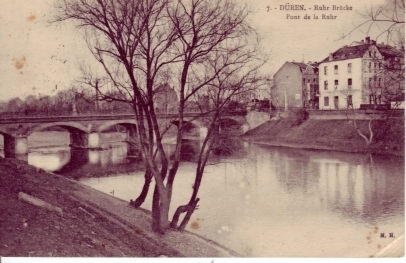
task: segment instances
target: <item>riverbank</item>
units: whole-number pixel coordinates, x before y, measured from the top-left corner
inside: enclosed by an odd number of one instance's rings
[[[0,256],[11,257],[113,257],[234,257],[240,255],[214,242],[186,231],[182,233],[170,230],[163,236],[150,231],[150,213],[142,209],[133,209],[125,201],[103,193],[58,175],[46,172],[29,165],[21,160],[0,158],[0,210],[2,215],[0,219]],[[62,214],[46,210],[29,204],[17,198],[20,192],[33,196],[62,209]]]
[[[374,134],[373,144],[367,146],[365,141],[349,123],[345,120],[317,120],[309,119],[299,124],[295,119],[285,118],[287,119],[271,120],[246,133],[242,137],[243,139],[257,143],[275,146],[308,149],[330,150],[348,152],[361,152],[381,154],[387,154],[400,156],[404,156],[405,148],[405,139],[404,118],[396,118],[385,120],[375,120],[371,123]],[[356,122],[361,131],[368,134],[368,122],[360,120]]]

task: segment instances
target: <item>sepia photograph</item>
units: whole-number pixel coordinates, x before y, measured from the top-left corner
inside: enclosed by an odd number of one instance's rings
[[[298,0],[294,1],[264,0],[1,0],[0,28],[0,261],[15,262],[39,260],[120,260],[163,260],[193,258],[194,262],[230,262],[248,258],[262,261],[288,259],[390,258],[397,261],[405,256],[405,0]]]

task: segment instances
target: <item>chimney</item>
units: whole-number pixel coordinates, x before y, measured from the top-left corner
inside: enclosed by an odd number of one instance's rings
[[[372,44],[376,44],[376,41],[375,40],[371,40]]]
[[[369,36],[365,38],[366,43],[369,44],[370,44],[370,37]]]
[[[364,40],[361,40],[361,43],[364,43]]]
[[[332,61],[333,59],[333,54],[331,52],[329,55],[329,61]]]

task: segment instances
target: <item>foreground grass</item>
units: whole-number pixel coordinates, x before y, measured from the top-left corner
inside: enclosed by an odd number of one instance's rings
[[[126,202],[57,175],[48,173],[27,164],[22,161],[0,158],[0,256],[9,257],[34,257],[158,257],[163,255],[167,257],[222,257],[239,256],[234,252],[214,242],[187,232],[168,231],[165,235],[160,235],[151,231],[150,224],[151,220],[150,213],[144,210],[131,208]],[[63,215],[34,206],[18,199],[18,192],[23,192],[63,209]]]

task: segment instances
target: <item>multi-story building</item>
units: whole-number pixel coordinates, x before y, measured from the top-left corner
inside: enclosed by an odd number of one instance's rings
[[[318,101],[319,97],[318,72],[318,67],[316,63],[291,62],[287,62],[274,74],[273,85],[271,88],[271,101],[272,105],[279,109],[306,108],[318,109],[319,102]]]
[[[383,44],[379,44],[367,37],[365,41],[357,42],[353,42],[350,46],[345,46],[332,53],[319,64],[320,73],[319,75],[320,97],[320,109],[341,109],[352,108],[357,109],[366,104],[387,104],[391,100],[385,92],[392,88],[387,77],[388,76],[387,65],[396,61],[404,66],[403,57],[403,53],[393,47]],[[396,84],[404,87],[404,80],[403,84],[399,83]]]

